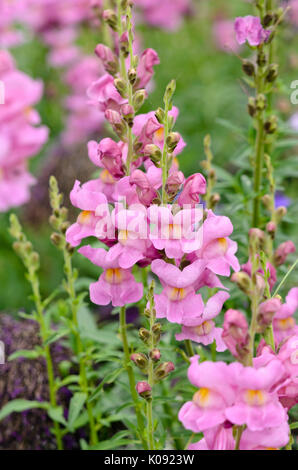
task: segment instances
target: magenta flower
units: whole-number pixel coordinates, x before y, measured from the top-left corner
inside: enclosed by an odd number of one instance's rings
[[[240,48],[235,38],[235,31],[234,22],[230,20],[218,19],[213,24],[213,34],[216,46],[219,49],[229,53],[238,52]]]
[[[288,423],[287,424],[286,420],[280,425],[275,427],[262,429],[261,431],[253,431],[249,429],[245,429],[241,437],[240,444],[240,450],[277,450],[282,447],[286,446],[289,440],[290,431]]]
[[[114,80],[112,76],[108,74],[106,74],[91,84],[87,91],[87,94],[90,100],[90,103],[96,106],[100,111],[104,111],[109,108],[119,110],[120,112],[121,105],[127,101],[123,99],[116,89],[114,85]]]
[[[271,32],[262,28],[261,22],[259,17],[255,17],[248,15],[250,16],[240,17],[236,18],[235,23],[236,40],[240,45],[245,43],[246,41],[252,46],[257,46],[266,41],[267,41],[271,33]]]
[[[93,248],[89,245],[82,247],[77,251],[86,257],[94,264],[103,268],[104,270],[97,282],[90,284],[90,298],[92,302],[98,305],[108,305],[111,301],[113,306],[124,306],[125,304],[137,302],[142,298],[143,292],[143,287],[142,283],[137,283],[129,270],[120,267],[117,261],[108,261],[108,252],[101,248]]]
[[[147,22],[152,25],[170,30],[174,30],[178,28],[184,15],[188,13],[191,8],[191,4],[190,0],[164,0],[161,2],[158,0],[134,0],[135,5],[139,7],[143,10],[144,17]]]
[[[203,244],[201,248],[196,251],[196,258],[203,259],[206,263],[206,267],[214,273],[219,275],[228,276],[230,275],[230,266],[236,271],[240,269],[239,263],[235,255],[237,248],[237,243],[227,237],[233,232],[233,226],[229,218],[224,216],[216,216],[210,209],[208,212],[207,218],[204,222],[203,227]]]
[[[211,362],[207,361],[200,364],[198,362],[198,355],[190,358],[191,364],[188,370],[188,378],[193,385],[199,389],[194,395],[192,400],[184,404],[180,410],[178,416],[184,427],[194,432],[201,432],[219,425],[226,421],[225,410],[234,403],[235,397],[235,389],[231,383],[231,370],[240,365],[234,363],[229,366],[223,362]]]
[[[282,345],[279,351],[277,356],[284,366],[288,375],[288,379],[284,385],[284,386],[279,389],[278,392],[280,400],[284,407],[288,408],[288,409],[294,406],[298,403],[298,335],[290,336]]]
[[[278,246],[277,250],[275,251],[274,256],[275,265],[279,266],[285,263],[286,260],[289,254],[296,252],[295,244],[291,241],[286,241]]]
[[[155,50],[149,48],[144,51],[141,56],[137,70],[137,75],[138,79],[137,84],[138,88],[145,88],[150,81],[154,73],[153,67],[160,63],[158,55]]]
[[[227,348],[222,338],[223,329],[215,327],[215,323],[211,320],[221,313],[223,303],[231,296],[226,292],[221,291],[210,298],[207,302],[202,313],[195,311],[190,315],[183,319],[183,324],[181,333],[175,335],[176,339],[180,341],[187,339],[200,343],[206,346],[216,341],[216,350],[220,352],[226,350]]]
[[[199,173],[196,173],[189,177],[185,182],[182,190],[179,196],[177,201],[180,206],[182,206],[185,204],[189,204],[194,205],[200,203],[200,195],[205,194],[206,192],[206,181],[203,175]]]
[[[285,377],[285,369],[279,360],[273,360],[266,365],[257,369],[250,367],[243,367],[239,364],[233,364],[238,367],[234,371],[235,374],[233,379],[237,392],[235,403],[225,410],[225,415],[228,420],[235,424],[240,425],[246,424],[249,429],[253,431],[259,431],[266,428],[279,426],[287,420],[287,414],[278,399],[277,390],[280,385],[281,380]]]
[[[224,320],[223,329],[222,339],[232,354],[236,357],[242,357],[242,355],[246,353],[246,349],[248,345],[249,341],[248,328],[248,324],[246,319],[243,313],[237,310],[229,309],[225,314]]]
[[[199,441],[188,446],[188,450],[235,450],[235,441],[233,435],[233,431],[232,424],[228,422],[211,428],[204,431],[204,438]]]
[[[154,260],[151,265],[152,272],[158,276],[164,289],[161,294],[155,294],[155,306],[158,319],[166,317],[168,321],[181,324],[187,318],[195,312],[198,314],[204,310],[204,305],[200,294],[196,295],[194,285],[198,277],[204,268],[204,264],[199,260],[193,263],[180,271],[179,268],[162,260]]]
[[[282,304],[279,310],[277,310],[274,316],[273,321],[274,336],[277,345],[286,338],[293,335],[298,333],[298,327],[295,320],[294,315],[298,307],[298,286],[291,289],[286,297],[286,303]]]

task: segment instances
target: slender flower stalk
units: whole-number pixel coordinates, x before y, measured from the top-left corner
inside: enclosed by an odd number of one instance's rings
[[[84,347],[80,333],[80,329],[78,321],[78,312],[80,301],[77,295],[75,287],[75,283],[78,273],[73,269],[72,260],[73,249],[66,241],[65,236],[65,232],[69,225],[67,221],[67,209],[61,206],[62,196],[59,192],[57,181],[53,176],[50,179],[50,202],[53,210],[53,214],[50,218],[51,224],[56,231],[51,238],[54,244],[62,251],[64,260],[64,270],[66,277],[65,287],[69,296],[72,317],[73,329],[73,333],[75,337],[76,349],[79,366],[80,386],[81,390],[86,396],[86,406],[89,420],[90,432],[90,445],[97,445],[98,439],[93,411],[93,404],[89,400],[90,394],[89,390],[90,388],[87,377],[86,361]]]
[[[16,240],[13,246],[16,252],[20,257],[27,271],[26,277],[31,286],[33,296],[32,297],[35,305],[36,311],[34,318],[40,324],[40,334],[42,342],[42,346],[46,362],[48,379],[50,404],[53,409],[57,407],[57,390],[55,382],[53,363],[49,344],[47,342],[49,334],[44,317],[44,307],[40,291],[39,279],[37,273],[39,266],[39,254],[33,250],[32,244],[28,241],[16,216],[13,213],[10,218],[10,233]],[[62,432],[59,423],[54,418],[54,433],[56,437],[57,445],[58,450],[63,450]]]

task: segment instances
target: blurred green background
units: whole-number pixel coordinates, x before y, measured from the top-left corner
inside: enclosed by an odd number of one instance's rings
[[[154,88],[141,112],[147,112],[160,106],[166,85],[174,77],[178,83],[174,103],[181,111],[176,127],[188,145],[179,159],[182,170],[187,176],[194,172],[203,171],[199,163],[204,159],[203,139],[206,134],[211,134],[218,180],[216,190],[221,194],[221,202],[216,211],[230,217],[234,225],[233,237],[239,244],[239,258],[242,263],[247,261],[247,234],[250,224],[250,209],[252,194],[251,182],[252,170],[250,162],[254,132],[246,109],[248,88],[243,79],[240,57],[217,49],[212,34],[213,21],[219,14],[231,19],[238,15],[251,14],[251,4],[237,0],[222,1],[214,0],[202,2],[195,1],[195,14],[185,20],[179,31],[171,33],[143,25],[139,27],[144,47],[153,47],[158,53],[162,64],[155,68]],[[281,64],[275,103],[279,108],[280,129],[275,150],[272,155],[279,191],[286,194],[292,201],[278,238],[278,243],[290,238],[297,244],[297,222],[298,134],[290,130],[286,123],[291,114],[298,112],[298,106],[291,105],[290,98],[292,80],[298,79],[298,70],[293,67],[297,52],[298,40],[293,27],[285,23],[280,34],[278,45],[278,56]],[[61,77],[62,71],[53,68],[47,62],[47,48],[35,39],[13,51],[19,68],[34,77],[43,79],[45,83],[45,96],[39,107],[43,122],[50,128],[50,140],[40,155],[32,160],[32,170],[35,175],[41,175],[45,166],[49,164],[53,148],[59,139],[65,117],[63,102],[67,89]],[[7,231],[9,214],[0,214],[0,311],[16,311],[29,307],[29,289],[24,278],[22,265],[11,248],[11,238]],[[27,206],[16,211],[20,215],[28,235],[41,255],[42,264],[41,271],[42,290],[46,294],[59,285],[63,276],[60,255],[49,241],[50,232],[46,219],[39,215],[32,200]],[[67,178],[67,187],[71,186],[75,178],[81,179],[80,171],[76,172],[76,168],[88,161],[87,152],[73,148],[67,158],[62,151],[60,165],[72,165],[72,172],[64,172],[59,182],[63,191]],[[87,53],[92,54],[95,46],[101,39],[100,32],[84,29],[79,42]],[[97,269],[79,255],[75,255],[75,263],[79,268],[82,276],[95,278],[98,274]],[[297,273],[293,273],[287,284],[287,289],[298,282]],[[246,56],[249,52],[245,47],[240,55]],[[284,273],[282,268],[279,277]]]

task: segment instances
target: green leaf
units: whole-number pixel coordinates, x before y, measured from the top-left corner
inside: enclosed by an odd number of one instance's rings
[[[135,443],[139,441],[125,439],[125,437],[129,435],[130,433],[126,431],[121,431],[116,434],[110,439],[108,440],[102,441],[98,444],[94,446],[90,446],[88,450],[104,450],[117,449],[122,446],[127,445],[130,443]]]
[[[290,424],[290,429],[293,430],[298,429],[298,421]]]
[[[59,340],[61,338],[69,334],[70,330],[68,328],[66,329],[61,329],[61,330],[54,333],[50,335],[47,339],[44,344],[47,345],[48,345]]]
[[[100,393],[103,388],[104,385],[113,383],[120,374],[125,370],[124,368],[120,368],[120,369],[113,370],[113,371],[106,375],[106,376],[102,381],[99,386],[95,389],[89,398],[88,402],[89,401],[90,402],[96,399]]]
[[[50,407],[48,410],[48,414],[50,418],[54,421],[64,425],[65,426],[67,426],[67,423],[63,415],[63,408],[62,406],[58,406],[56,407]]]
[[[41,356],[42,356],[42,352],[41,351],[33,350],[18,350],[10,355],[8,358],[9,362],[10,361],[20,358],[32,359],[36,359]]]
[[[71,399],[69,407],[68,427],[71,429],[74,423],[78,417],[82,409],[87,397],[87,393],[76,392]]]
[[[23,399],[17,399],[7,403],[1,410],[0,413],[0,421],[4,419],[6,417],[13,412],[21,412],[32,409],[37,408],[47,409],[49,407],[49,403],[45,402],[32,401]]]

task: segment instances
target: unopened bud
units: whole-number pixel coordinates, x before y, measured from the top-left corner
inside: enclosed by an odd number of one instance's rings
[[[242,68],[245,74],[249,76],[254,76],[255,74],[255,67],[253,63],[247,60],[243,60],[242,64]]]
[[[265,66],[267,62],[266,55],[263,50],[260,50],[258,53],[257,59],[257,63],[260,67],[264,67]]]
[[[280,309],[281,305],[280,298],[278,297],[274,297],[260,304],[257,319],[259,328],[258,329],[258,333],[263,333],[267,327],[271,324],[273,317],[278,310]]]
[[[156,111],[155,114],[155,116],[159,123],[164,124],[165,114],[163,109],[159,107]]]
[[[54,234],[53,232],[50,238],[52,242],[55,246],[60,247],[63,242],[63,238],[60,234],[55,232]]]
[[[133,97],[133,106],[136,111],[137,111],[140,109],[144,102],[147,96],[147,93],[145,89],[141,89],[136,91]]]
[[[275,216],[277,223],[280,223],[287,213],[287,208],[285,206],[281,206],[277,208],[275,212]]]
[[[256,102],[255,98],[251,97],[249,97],[248,102],[248,111],[250,116],[253,117],[256,115],[257,108],[256,107]]]
[[[121,122],[121,116],[119,112],[110,108],[105,111],[105,117],[110,124],[113,125],[120,124]]]
[[[131,85],[134,85],[136,81],[137,77],[137,72],[135,68],[131,68],[130,70],[129,68],[128,74],[128,78]]]
[[[152,395],[152,389],[148,383],[144,381],[142,382],[138,382],[136,385],[136,390],[139,395],[146,400],[147,400],[151,399]]]
[[[271,64],[268,68],[265,78],[267,82],[271,82],[271,83],[275,81],[278,76],[278,64]]]
[[[266,231],[272,236],[274,236],[275,233],[277,228],[275,223],[271,221],[267,223],[266,227]]]
[[[114,79],[114,84],[117,90],[121,96],[125,98],[127,93],[126,83],[125,82],[123,78],[119,77],[118,77]]]
[[[231,281],[236,283],[241,290],[248,295],[250,295],[249,294],[251,290],[251,280],[248,274],[242,271],[238,271],[240,272],[234,273],[231,277]]]
[[[164,103],[170,103],[171,101],[176,88],[176,82],[177,81],[173,80],[167,85],[164,97]]]
[[[152,161],[154,163],[159,163],[161,159],[162,155],[160,148],[157,145],[153,144],[147,144],[144,149],[144,155],[149,157]]]
[[[125,104],[121,106],[121,112],[124,119],[131,128],[133,126],[134,116],[134,109],[131,105],[127,104]]]
[[[30,263],[33,268],[37,270],[38,268],[39,270],[40,262],[40,258],[38,253],[37,252],[33,252],[30,257]]]
[[[173,152],[176,148],[179,142],[181,137],[179,133],[175,132],[171,132],[168,136],[166,140],[166,142],[169,152]]]
[[[123,57],[128,57],[129,53],[129,38],[128,33],[126,30],[121,36],[119,41],[121,53],[125,56]]]
[[[154,341],[154,342],[156,345],[159,341],[161,336],[162,326],[160,323],[155,323],[155,324],[152,329]]]
[[[146,329],[142,327],[143,328],[140,328],[139,332],[139,336],[142,341],[146,344],[147,344],[150,338],[150,332]]]
[[[250,242],[254,244],[256,247],[258,252],[261,248],[261,251],[264,247],[265,239],[265,233],[261,230],[257,228],[251,228],[249,231],[249,236]]]
[[[289,254],[294,253],[296,250],[295,246],[293,242],[289,240],[279,245],[277,249],[274,254],[274,262],[275,266],[279,266],[285,263],[286,260]]]
[[[152,350],[151,350],[149,354],[149,356],[153,362],[158,362],[160,360],[161,356],[160,350],[156,348]]]
[[[278,126],[277,125],[277,117],[275,116],[271,116],[265,121],[264,125],[264,129],[267,134],[272,134],[276,132]]]
[[[270,210],[272,202],[272,199],[270,195],[267,194],[262,197],[262,201],[264,205],[267,210]]]
[[[274,18],[274,16],[272,12],[270,10],[264,17],[262,23],[263,27],[266,28],[271,25]]]
[[[256,98],[256,107],[257,111],[263,111],[266,107],[266,98],[264,94],[258,94]]]
[[[220,198],[221,199],[219,194],[217,193],[215,193],[211,195],[210,202],[210,209],[214,209],[216,205],[220,202]]]
[[[166,363],[162,363],[155,368],[154,371],[154,380],[157,382],[167,377],[175,368],[174,364],[171,362],[164,362]]]
[[[142,353],[135,353],[130,356],[130,359],[135,363],[138,368],[142,370],[146,370],[148,365],[148,359],[146,355]]]
[[[108,10],[104,10],[102,17],[105,22],[114,30],[117,31],[117,16],[115,12],[111,9],[106,9]]]

